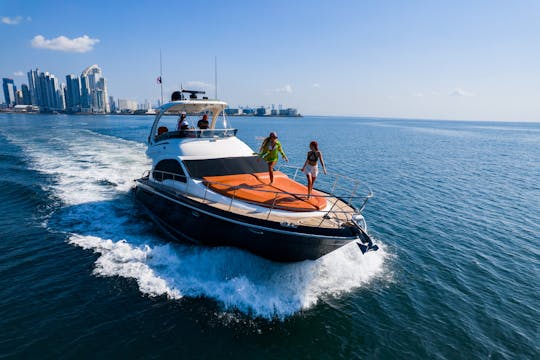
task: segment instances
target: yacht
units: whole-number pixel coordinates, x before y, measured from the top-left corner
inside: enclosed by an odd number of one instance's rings
[[[306,187],[295,179],[304,177],[296,167],[283,166],[274,172],[274,182],[270,185],[267,164],[249,146],[237,137],[237,129],[231,127],[224,111],[228,106],[225,102],[206,98],[201,91],[182,90],[174,92],[171,101],[156,109],[156,116],[148,137],[147,154],[152,161],[152,168],[135,181],[134,193],[137,200],[165,234],[178,241],[208,246],[230,246],[240,248],[274,261],[291,262],[317,259],[351,242],[356,242],[363,253],[377,249],[368,235],[366,222],[361,213],[372,193],[368,186],[360,193],[360,182],[341,176],[336,176],[329,189],[315,189],[308,199]],[[208,119],[207,128],[197,128],[195,121],[206,114]],[[341,185],[350,179],[349,185]]]

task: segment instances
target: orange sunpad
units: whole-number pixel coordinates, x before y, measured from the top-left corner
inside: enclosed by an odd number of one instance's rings
[[[274,174],[274,181],[272,185],[268,184],[269,180],[268,173],[245,174],[205,177],[203,179],[209,188],[224,195],[270,207],[274,206],[275,208],[292,211],[313,211],[323,209],[326,205],[326,199],[321,197],[311,197],[308,201],[307,197],[307,187],[294,181],[281,172],[277,171]],[[314,190],[312,195],[324,195]]]

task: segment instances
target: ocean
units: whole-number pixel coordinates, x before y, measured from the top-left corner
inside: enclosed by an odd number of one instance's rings
[[[310,140],[317,140],[330,171],[352,176],[370,185],[375,195],[364,210],[369,232],[381,250],[362,255],[353,243],[316,261],[287,264],[274,263],[235,248],[209,248],[169,242],[136,204],[129,189],[150,165],[145,153],[145,142],[154,117],[140,116],[83,116],[0,114],[0,358],[198,358],[374,359],[449,358],[540,359],[540,123],[468,122],[339,117],[268,118],[230,117],[241,139],[256,149],[260,138],[275,130],[292,165],[302,166]]]

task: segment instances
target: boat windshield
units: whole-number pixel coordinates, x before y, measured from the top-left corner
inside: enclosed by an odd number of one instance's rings
[[[222,112],[216,119],[215,127],[211,130],[209,127],[212,121],[212,114],[206,114],[206,119],[204,119],[205,113],[195,114],[186,114],[183,118],[181,114],[166,114],[161,117],[155,129],[154,137],[155,141],[160,141],[172,138],[201,138],[230,137],[236,135],[237,129],[232,128],[224,112]]]
[[[235,157],[198,160],[185,160],[183,161],[191,177],[200,179],[201,178],[209,176],[219,176],[256,173],[265,172],[268,170],[266,162],[261,160],[258,156],[248,156],[244,157]]]

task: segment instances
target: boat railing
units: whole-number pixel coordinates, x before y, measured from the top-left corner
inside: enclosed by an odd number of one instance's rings
[[[318,227],[321,227],[325,221],[330,220],[332,216],[337,217],[341,214],[341,218],[345,217],[347,223],[354,220],[352,218],[353,214],[361,213],[367,202],[374,195],[369,187],[365,184],[364,194],[357,195],[360,188],[360,181],[342,175],[338,175],[333,182],[331,193],[320,188],[316,189],[326,194],[325,195],[311,194],[312,198],[324,198],[330,201],[331,205],[327,210],[319,210],[318,212],[322,214]],[[187,195],[201,199],[203,203],[208,203],[208,197],[209,185],[231,187],[231,185],[202,179],[195,179],[202,181],[206,184],[203,194],[197,194],[189,191],[190,183],[188,176],[159,170],[148,170],[143,173],[143,179],[147,179],[151,176],[162,189],[175,195]],[[275,206],[280,195],[292,196],[301,199],[306,199],[308,193],[294,193],[282,191],[259,189],[252,188],[249,190],[264,193],[271,193],[273,198],[271,206],[264,206],[269,209],[266,215],[266,219],[269,219],[273,211],[281,209]],[[229,196],[228,211],[234,206],[234,202],[237,198],[237,191],[241,189],[241,186],[232,187],[232,196]],[[166,180],[170,180],[185,183],[187,187],[183,190],[169,184],[162,182]],[[353,181],[354,185],[352,189],[339,185],[339,180],[343,183],[347,181]],[[343,209],[337,205],[340,201],[355,209],[354,213],[347,209]],[[294,181],[300,168],[295,168],[291,166],[286,166],[295,172]],[[337,189],[343,189],[350,190],[346,193],[339,194],[334,191]],[[358,203],[362,204],[358,207],[354,206]]]
[[[356,199],[361,198],[362,200],[360,204],[356,204],[359,212],[363,211],[369,199],[373,197],[373,193],[368,184],[363,182],[358,179],[338,173],[328,172],[323,177],[320,171],[316,181],[316,190],[322,191],[341,198],[342,199],[348,199],[347,204],[351,205],[353,200]],[[302,171],[300,167],[292,165],[284,165],[284,164],[277,167],[278,170],[284,173],[295,181],[300,182],[307,185],[307,180]],[[356,196],[359,192],[362,195]]]

